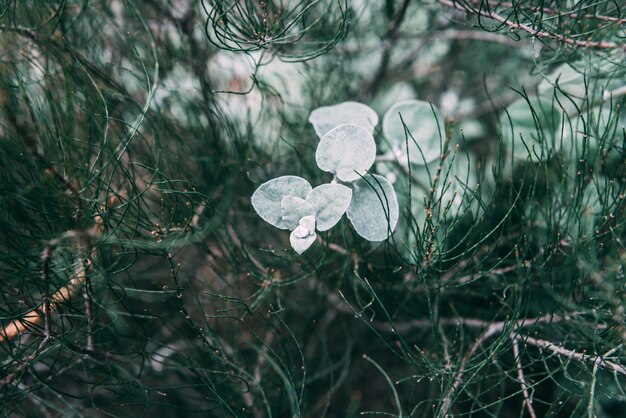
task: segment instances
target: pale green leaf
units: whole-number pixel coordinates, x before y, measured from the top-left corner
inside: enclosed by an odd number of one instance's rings
[[[316,160],[318,165],[321,170],[335,174],[337,178],[343,181],[348,182],[356,180],[366,173],[373,163],[376,157],[376,146],[372,134],[364,128],[356,125],[346,124],[337,127],[325,134],[321,139],[316,152]]]
[[[503,113],[500,119],[500,123],[502,135],[502,140],[508,151],[516,160],[526,160],[543,161],[560,148],[560,112],[549,98],[537,97],[532,97],[527,100],[522,98],[509,105]]]
[[[564,94],[571,99],[584,99],[586,94],[585,77],[585,72],[589,69],[585,68],[575,68],[569,64],[562,64],[556,68],[549,74],[545,78],[538,86],[538,91],[541,93],[546,93],[551,94],[556,87],[557,93]]]
[[[418,100],[405,100],[397,103],[390,108],[383,117],[383,133],[393,148],[401,150],[405,159],[407,154],[412,163],[419,165],[431,162],[439,158],[442,152],[441,147],[445,138],[445,128],[443,122],[443,118],[438,109],[427,102]]]
[[[332,129],[343,124],[351,124],[363,127],[373,134],[374,129],[378,123],[379,119],[375,111],[365,104],[351,101],[347,101],[335,105],[319,107],[312,112],[309,118],[309,122],[312,123],[317,134],[320,138]]]
[[[313,189],[307,196],[306,201],[311,204],[315,211],[317,226],[317,230],[322,231],[330,230],[341,218],[347,209],[350,203],[352,195],[352,190],[345,186],[338,184],[324,184]]]
[[[283,223],[289,230],[293,230],[297,228],[300,220],[305,217],[310,216],[315,217],[315,209],[310,203],[299,197],[291,196],[284,196],[281,202],[281,210]]]
[[[299,220],[298,226],[294,229],[290,235],[290,242],[294,250],[299,254],[301,254],[311,246],[316,239],[317,236],[315,232],[315,216],[306,216]]]
[[[304,199],[312,189],[311,185],[304,179],[296,176],[283,176],[268,181],[257,188],[251,198],[252,205],[261,218],[272,225],[282,229],[288,229],[282,220],[281,204],[283,197],[288,196],[298,197]]]
[[[389,181],[385,178],[379,175],[369,175],[351,184],[353,191],[352,200],[347,211],[347,215],[354,227],[357,233],[369,241],[381,241],[387,239],[390,234],[394,230],[398,220],[399,214],[399,208],[395,190]]]

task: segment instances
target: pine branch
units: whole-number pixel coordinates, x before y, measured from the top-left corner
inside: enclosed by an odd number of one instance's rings
[[[489,18],[498,22],[512,29],[519,30],[527,33],[533,37],[543,39],[555,40],[561,43],[571,46],[592,49],[626,49],[625,45],[609,41],[585,41],[571,38],[561,34],[548,32],[544,30],[540,30],[527,24],[515,22],[492,11],[491,8],[483,7],[477,9],[466,7],[455,0],[436,0],[443,5],[467,13]]]

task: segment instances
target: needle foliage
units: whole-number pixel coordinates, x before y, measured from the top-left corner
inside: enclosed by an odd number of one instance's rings
[[[617,0],[431,0],[0,0],[0,417],[178,416],[183,417],[347,417],[370,416],[433,417],[622,417],[626,412],[626,315],[624,304],[626,253],[626,47],[626,8]],[[291,247],[288,234],[259,219],[250,199],[261,184],[281,176],[301,176],[314,187],[331,181],[332,175],[319,169],[314,156],[320,140],[309,118],[315,109],[348,101],[365,103],[382,119],[388,109],[398,109],[393,139],[380,123],[373,132],[379,154],[369,171],[394,186],[399,205],[399,223],[390,239],[375,243],[363,240],[345,216],[331,230],[317,231],[316,243],[300,256]],[[440,157],[426,161],[423,133],[402,103],[417,99],[437,129]]]

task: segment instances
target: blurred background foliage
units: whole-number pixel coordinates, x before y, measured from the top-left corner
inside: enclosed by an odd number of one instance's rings
[[[623,417],[626,412],[626,329],[624,305],[625,225],[625,10],[619,1],[381,0],[215,0],[75,1],[1,0],[0,5],[0,357],[0,415],[9,417],[138,416],[336,417],[377,416]],[[394,181],[401,203],[401,223],[391,240],[375,246],[359,238],[344,219],[302,257],[290,250],[288,238],[257,217],[250,205],[250,195],[260,183],[280,175],[301,175],[317,186],[330,178],[317,169],[313,157],[317,139],[307,118],[315,107],[356,99],[373,107],[379,115],[404,98],[430,101],[446,118],[446,153],[430,167],[403,161],[380,161],[374,168]],[[374,135],[383,150],[387,141],[378,129]]]

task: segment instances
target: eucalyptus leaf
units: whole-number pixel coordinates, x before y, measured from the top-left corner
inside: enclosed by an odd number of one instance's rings
[[[442,116],[438,109],[427,102],[418,100],[408,100],[398,102],[387,111],[383,118],[383,133],[393,148],[401,150],[406,159],[407,152],[411,163],[421,165],[431,162],[439,158],[442,152],[441,146],[445,137],[445,129]]]
[[[315,216],[306,216],[302,218],[301,218],[298,224],[298,226],[307,230],[311,232],[314,232],[316,228],[316,220]]]
[[[259,186],[252,196],[251,201],[252,205],[261,218],[272,225],[281,229],[288,229],[282,219],[281,205],[283,197],[288,196],[298,197],[304,199],[312,189],[311,185],[305,179],[295,176],[283,176],[268,181]]]
[[[560,148],[559,128],[561,119],[560,111],[555,106],[551,99],[542,97],[529,97],[528,101],[524,98],[519,99],[507,107],[500,119],[500,123],[503,143],[516,160],[526,160],[543,161]]]
[[[322,231],[330,230],[341,218],[346,211],[350,203],[352,196],[352,190],[344,185],[336,184],[324,184],[313,189],[307,196],[306,201],[311,204],[315,211],[317,226],[317,230]]]
[[[290,234],[290,243],[293,249],[299,254],[301,254],[309,248],[313,243],[316,239],[317,235],[314,232],[310,235],[304,236],[306,237],[301,237],[297,236],[298,228]]]
[[[301,254],[311,246],[316,239],[317,236],[315,232],[315,216],[306,216],[299,220],[298,226],[294,229],[290,235],[290,242],[294,250],[299,254]]]
[[[556,68],[549,74],[545,78],[538,86],[538,92],[551,94],[556,87],[557,94],[564,94],[563,98],[576,99],[581,100],[585,98],[586,93],[585,78],[585,73],[589,71],[586,65],[581,68],[577,68],[569,64],[562,64]],[[562,102],[566,104],[567,99]]]
[[[369,241],[381,241],[387,239],[390,234],[394,230],[398,220],[399,214],[399,208],[395,190],[389,181],[384,177],[374,174],[365,177],[351,184],[353,191],[352,199],[347,211],[347,215],[354,227],[357,233]]]
[[[308,216],[311,216],[315,218],[315,209],[310,203],[301,198],[293,196],[284,196],[281,202],[281,206],[282,220],[284,224],[289,230],[293,230],[297,228],[301,219]]]
[[[371,134],[378,123],[379,119],[375,111],[365,104],[351,101],[347,101],[335,105],[319,107],[312,112],[309,118],[309,122],[313,125],[315,131],[320,138],[335,127],[344,124],[351,124],[360,126],[367,129]]]
[[[366,173],[373,163],[376,157],[376,146],[372,134],[364,128],[353,124],[345,124],[337,127],[331,130],[322,137],[318,146],[316,153],[316,159],[318,166],[321,170],[335,174],[337,178],[343,181],[348,182],[356,180]]]
[[[561,134],[561,153],[570,160],[570,167],[577,172],[579,160],[584,160],[586,164],[593,165],[601,158],[610,165],[619,164],[622,154],[617,150],[621,148],[622,139],[621,126],[611,109],[596,107],[585,112],[585,114],[570,118],[564,125]]]

